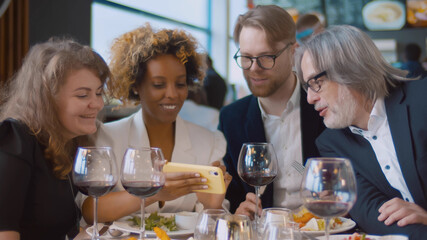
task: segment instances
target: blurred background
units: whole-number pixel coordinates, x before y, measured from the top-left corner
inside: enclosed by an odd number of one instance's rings
[[[249,93],[241,71],[232,58],[237,49],[232,39],[233,28],[238,15],[259,4],[274,4],[282,7],[289,11],[296,21],[302,14],[313,13],[327,26],[338,24],[348,24],[364,29],[374,40],[388,62],[398,67],[404,60],[403,52],[407,43],[415,43],[421,47],[421,61],[427,61],[427,0],[280,0],[109,0],[0,0],[0,83],[4,84],[20,66],[23,57],[33,44],[47,40],[53,36],[69,36],[85,44],[89,44],[109,62],[109,48],[114,38],[149,21],[154,28],[183,28],[196,37],[200,44],[200,50],[208,53],[212,58],[214,68],[227,83],[229,90],[226,97],[226,104]]]

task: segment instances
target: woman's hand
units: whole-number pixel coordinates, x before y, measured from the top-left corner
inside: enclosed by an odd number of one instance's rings
[[[222,208],[222,204],[225,198],[225,193],[223,194],[202,193],[201,193],[197,193],[198,200],[202,203],[205,209],[218,209]],[[227,189],[232,180],[232,176],[226,172],[226,167],[223,165],[221,165],[220,161],[216,161],[211,164],[211,165],[217,167],[218,167],[222,170],[224,178],[225,186],[226,190]]]
[[[170,201],[193,192],[195,190],[205,189],[209,186],[201,183],[206,183],[207,179],[200,177],[200,173],[184,172],[175,172],[173,173],[165,173],[166,181],[164,187],[155,195],[152,197],[157,201]]]

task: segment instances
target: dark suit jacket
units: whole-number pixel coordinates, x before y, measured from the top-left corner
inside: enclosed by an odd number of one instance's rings
[[[241,180],[237,172],[238,157],[243,143],[248,142],[266,142],[264,127],[257,99],[254,95],[250,95],[227,106],[223,107],[220,113],[220,118],[219,129],[223,132],[227,142],[227,152],[224,158],[224,162],[228,172],[232,175],[233,179],[227,190],[226,198],[230,201],[230,211],[234,213],[240,203],[244,201],[248,192],[254,192],[254,188],[248,185]],[[300,101],[301,115],[302,147],[303,151],[302,155],[305,162],[308,157],[318,156],[319,154],[315,145],[315,140],[325,128],[321,119],[313,107],[308,104],[306,100],[306,92],[301,89],[301,96]],[[273,182],[266,187],[261,199],[263,207],[272,207],[273,203]]]
[[[370,143],[361,136],[354,134],[347,128],[339,130],[326,129],[316,141],[316,143],[322,156],[336,156],[349,158],[352,162],[356,175],[358,187],[357,201],[350,214],[363,230],[372,234],[384,234],[399,233],[407,235],[412,239],[427,239],[427,226],[418,224],[404,227],[399,227],[395,224],[387,226],[376,219],[379,215],[378,210],[383,203],[395,197],[402,198],[400,192],[390,186],[381,169]],[[396,88],[391,90],[390,95],[385,100],[386,112],[398,160],[407,185],[416,204],[427,210],[427,102],[425,98],[427,87],[427,79],[407,82]]]

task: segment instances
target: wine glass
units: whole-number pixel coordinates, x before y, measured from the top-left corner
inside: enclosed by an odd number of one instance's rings
[[[349,160],[344,158],[309,158],[306,166],[301,187],[301,196],[305,207],[312,213],[325,219],[325,235],[326,240],[329,240],[329,223],[331,218],[345,215],[352,207],[356,200],[356,191],[357,193],[355,175],[352,166]]]
[[[73,182],[79,189],[79,191],[86,195],[93,197],[94,201],[94,220],[92,236],[91,240],[99,239],[99,235],[97,225],[97,208],[98,198],[109,192],[116,184],[118,180],[118,174],[115,157],[111,148],[109,147],[79,147],[76,153],[73,170]]]
[[[199,214],[195,228],[194,235],[195,240],[215,240],[215,228],[217,219],[218,219],[226,215],[226,211],[222,209],[205,209]]]
[[[141,198],[141,218],[140,235],[139,239],[145,239],[145,198],[155,195],[165,184],[165,177],[162,171],[165,162],[161,148],[146,147],[144,148],[128,148],[125,153],[121,168],[121,183],[127,192]]]
[[[255,187],[256,203],[256,208],[255,215],[254,226],[256,233],[258,230],[258,207],[259,189],[261,186],[270,184],[274,180],[277,175],[278,166],[276,154],[272,144],[263,142],[259,142],[257,143],[244,143],[241,149],[238,162],[238,173],[241,179],[245,182],[251,186]]]

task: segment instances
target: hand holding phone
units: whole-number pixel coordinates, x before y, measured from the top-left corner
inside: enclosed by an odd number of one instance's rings
[[[163,172],[167,173],[168,172],[196,172],[200,174],[200,176],[207,179],[207,183],[200,183],[208,185],[208,189],[196,190],[194,192],[212,193],[217,194],[224,194],[226,190],[225,187],[224,178],[221,168],[217,167],[201,165],[178,163],[169,162],[163,166]]]

